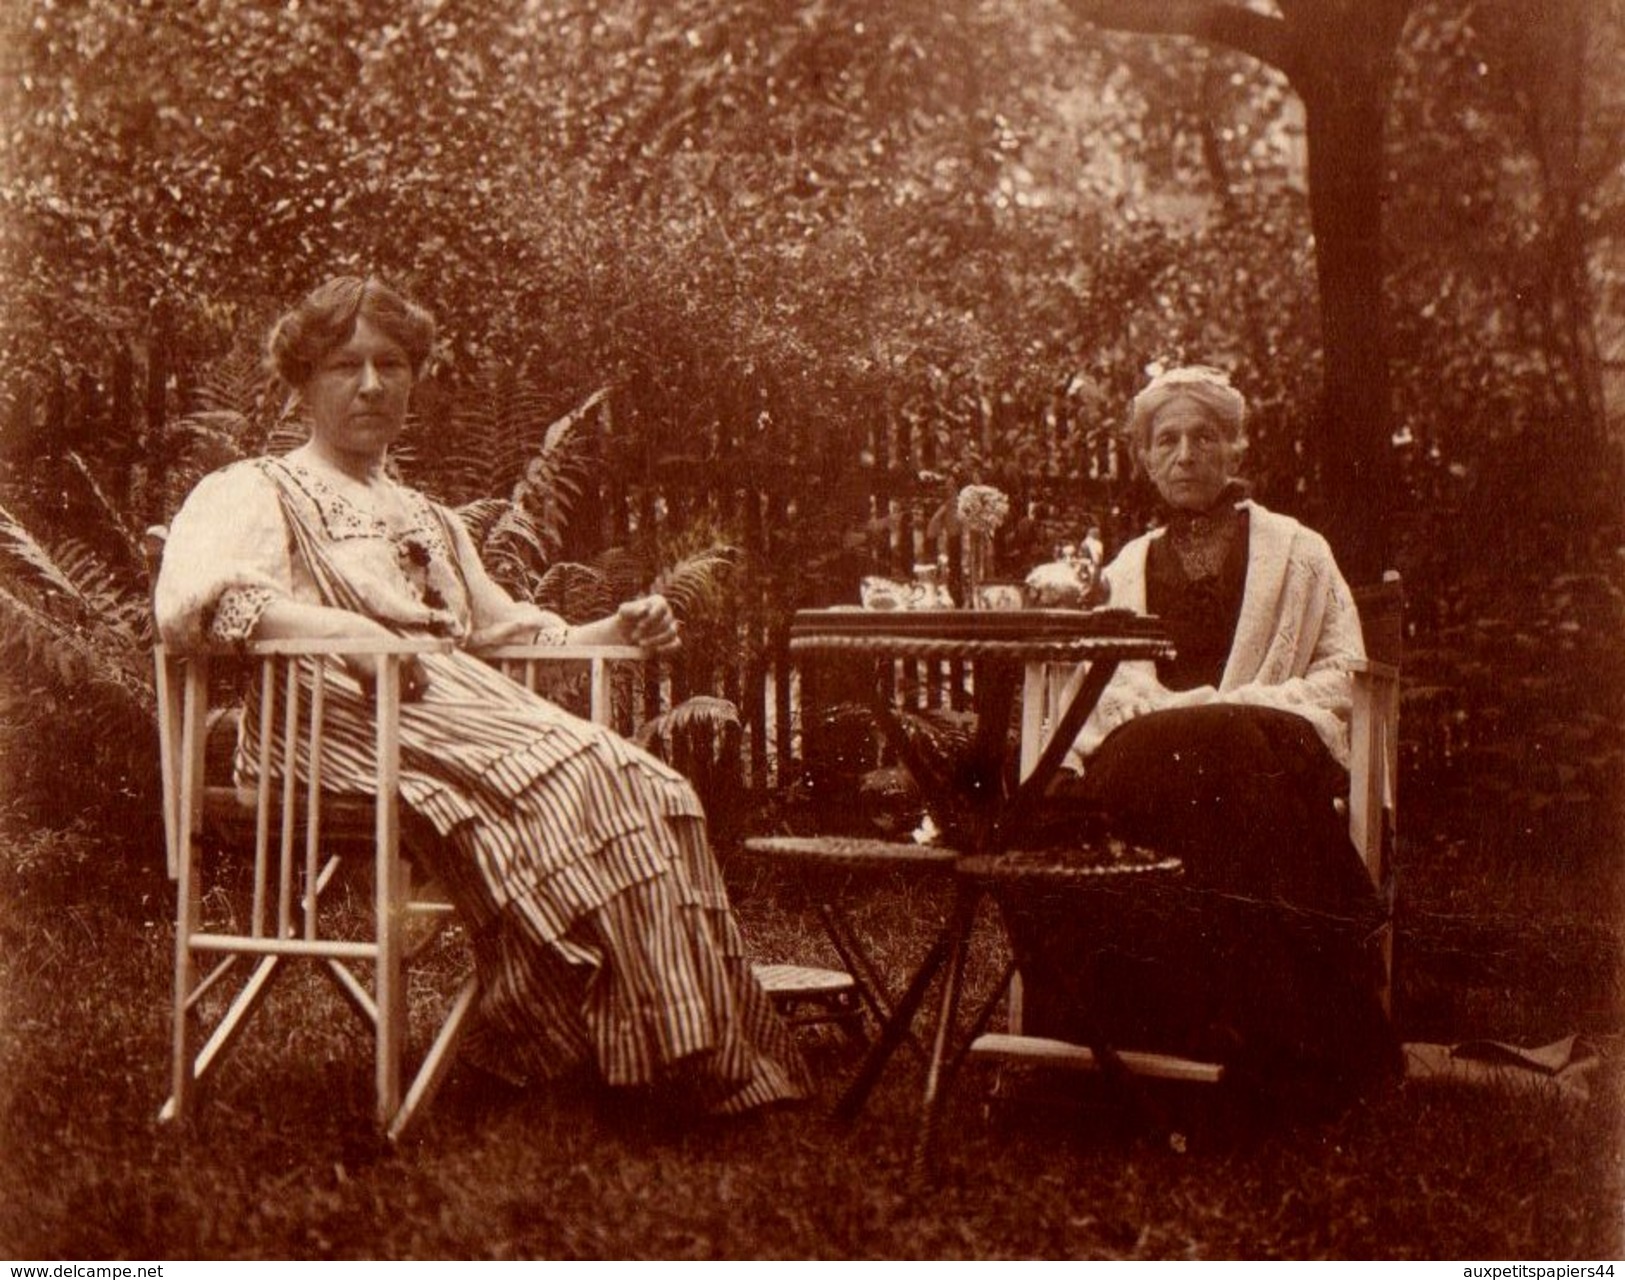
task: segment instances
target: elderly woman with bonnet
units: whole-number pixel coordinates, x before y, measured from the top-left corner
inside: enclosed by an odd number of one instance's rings
[[[1113,1043],[1222,1059],[1239,1078],[1283,1090],[1344,1095],[1395,1069],[1398,1051],[1378,997],[1381,972],[1366,941],[1384,917],[1382,900],[1352,844],[1340,798],[1348,795],[1350,661],[1364,655],[1358,612],[1326,541],[1297,521],[1251,501],[1236,476],[1247,442],[1245,401],[1223,372],[1198,365],[1160,373],[1134,398],[1127,428],[1133,455],[1162,501],[1158,527],[1126,544],[1102,573],[1110,605],[1161,617],[1175,642],[1175,657],[1124,664],[1109,683],[1053,788],[1049,837],[1076,836],[1079,823],[1183,859],[1184,888],[1146,905],[1127,900],[1073,919],[1046,918],[1043,929],[1065,931],[1074,964],[1028,976],[1027,1031],[1078,1036],[1089,1026]]]
[[[403,675],[400,793],[408,810],[437,834],[426,851],[470,932],[481,982],[481,1048],[505,1074],[544,1079],[583,1073],[700,1111],[727,1114],[806,1095],[810,1081],[796,1045],[752,975],[693,790],[677,772],[602,727],[583,721],[514,683],[472,655],[483,645],[520,641],[633,643],[656,651],[678,643],[672,610],[658,595],[627,602],[615,614],[580,627],[512,597],[488,575],[465,528],[451,511],[391,478],[386,464],[436,334],[430,314],[378,280],[341,276],[318,287],[276,324],[269,338],[269,357],[309,418],[309,439],[290,454],[235,463],[200,482],[174,519],[155,596],[159,627],[168,643],[227,643],[254,638],[440,635],[456,642],[454,652],[420,658]],[[374,674],[364,665],[324,674],[331,759],[323,760],[325,785],[370,789],[368,685]]]

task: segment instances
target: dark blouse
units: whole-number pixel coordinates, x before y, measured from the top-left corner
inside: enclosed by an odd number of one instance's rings
[[[1165,687],[1177,691],[1208,685],[1218,687],[1229,655],[1241,609],[1247,569],[1249,520],[1246,507],[1222,511],[1217,516],[1174,516],[1164,536],[1152,542],[1147,553],[1147,610],[1163,620],[1175,645],[1175,656],[1157,662],[1158,678]],[[1218,561],[1211,569],[1187,567],[1204,559]],[[1217,526],[1224,520],[1234,521],[1230,526]],[[1192,550],[1182,558],[1181,547]]]

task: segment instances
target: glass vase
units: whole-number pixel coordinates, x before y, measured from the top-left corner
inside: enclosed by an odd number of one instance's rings
[[[990,538],[984,533],[973,531],[968,534],[965,551],[966,606],[974,611],[985,608],[981,588],[987,579],[990,563]]]

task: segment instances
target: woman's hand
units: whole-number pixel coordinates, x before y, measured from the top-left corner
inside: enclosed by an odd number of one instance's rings
[[[620,628],[630,643],[655,651],[665,651],[680,647],[681,641],[678,623],[669,603],[663,596],[652,595],[624,602],[617,610],[616,617]]]
[[[403,703],[422,701],[431,682],[427,668],[417,655],[407,655],[402,657],[399,668],[400,694]]]
[[[431,683],[428,671],[418,655],[406,654],[399,657],[397,672],[401,702],[406,703],[421,701]],[[374,699],[380,670],[384,664],[382,657],[366,654],[343,655],[342,660],[350,674],[357,680],[369,702]],[[360,638],[370,638],[374,636],[381,640],[392,640],[396,638],[389,630],[360,615],[353,615],[376,630],[362,630],[352,634]]]
[[[1158,682],[1128,688],[1113,699],[1110,714],[1110,722],[1113,727],[1144,715],[1165,710],[1206,705],[1217,700],[1217,689],[1212,686],[1201,686],[1182,691],[1170,691]]]
[[[605,644],[616,645],[634,645],[653,651],[666,651],[681,647],[680,629],[669,603],[663,596],[651,595],[625,602],[612,614],[588,623],[570,626],[566,642],[583,645]]]

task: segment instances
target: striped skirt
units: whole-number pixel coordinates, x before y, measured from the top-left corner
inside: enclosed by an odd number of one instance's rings
[[[511,1069],[545,1080],[591,1067],[610,1085],[651,1087],[700,1111],[726,1114],[809,1094],[812,1085],[799,1048],[754,977],[709,843],[699,800],[683,776],[619,736],[559,708],[466,654],[425,658],[431,682],[423,700],[403,705],[401,719],[402,803],[439,833],[425,853],[470,931],[481,987],[482,1045],[506,1053]],[[349,677],[333,669],[327,675],[323,789],[370,794],[375,776],[372,712]],[[256,717],[251,708],[241,740],[252,742]]]

